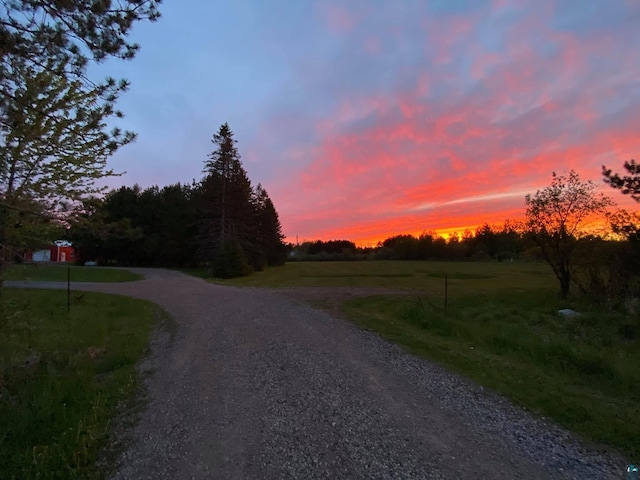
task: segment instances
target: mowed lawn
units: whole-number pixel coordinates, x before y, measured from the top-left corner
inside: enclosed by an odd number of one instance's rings
[[[67,265],[39,264],[18,264],[9,266],[4,275],[4,280],[31,281],[49,281],[66,282],[69,274],[71,282],[119,282],[139,280],[143,277],[123,269]]]
[[[559,424],[598,444],[617,449],[637,463],[640,459],[640,313],[624,304],[599,305],[587,299],[575,297],[565,300],[559,299],[557,282],[546,264],[533,262],[496,263],[486,262],[429,262],[368,261],[364,262],[294,262],[243,278],[220,282],[225,284],[276,287],[307,286],[391,287],[399,289],[397,294],[372,295],[347,301],[343,306],[344,316],[364,329],[371,330],[401,345],[411,352],[437,362],[506,396],[519,405],[552,419]],[[557,314],[560,308],[570,308],[580,312],[578,316],[567,318]],[[448,299],[445,312],[445,274],[447,278]]]
[[[0,479],[18,479],[103,478],[103,472],[97,469],[95,463],[99,450],[107,443],[110,424],[116,412],[116,407],[131,398],[136,390],[139,380],[134,366],[147,351],[151,329],[158,320],[168,318],[158,307],[150,303],[126,297],[85,292],[73,292],[71,312],[67,312],[66,292],[45,290],[4,288],[0,301]]]

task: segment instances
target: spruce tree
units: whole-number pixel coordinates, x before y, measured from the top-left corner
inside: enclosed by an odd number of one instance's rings
[[[202,218],[199,239],[199,251],[201,259],[212,265],[221,265],[226,263],[220,259],[220,255],[233,257],[236,262],[246,263],[254,236],[253,219],[252,188],[246,172],[242,166],[233,133],[226,122],[219,129],[217,133],[213,135],[212,142],[216,147],[205,164],[205,177],[202,183],[202,199],[201,212]],[[244,264],[230,269],[234,272],[243,272],[247,270]],[[236,255],[238,248],[242,251],[243,255]]]
[[[283,264],[286,259],[286,254],[283,242],[282,230],[278,215],[274,205],[268,194],[262,185],[258,184],[254,193],[254,202],[256,221],[256,238],[263,262],[270,266],[279,265]]]

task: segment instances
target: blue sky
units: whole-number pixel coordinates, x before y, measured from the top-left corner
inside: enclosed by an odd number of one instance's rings
[[[223,122],[228,122],[236,136],[243,163],[254,183],[262,182],[274,201],[287,237],[305,239],[349,238],[365,245],[394,234],[462,230],[486,222],[500,222],[524,212],[523,192],[532,192],[550,182],[551,172],[575,169],[584,177],[598,182],[601,163],[615,167],[638,155],[640,115],[640,3],[634,0],[480,1],[380,1],[362,0],[310,2],[296,1],[165,1],[159,22],[136,25],[131,38],[142,46],[134,61],[110,61],[94,70],[93,74],[127,78],[133,84],[117,105],[126,113],[119,125],[138,133],[138,141],[118,151],[110,166],[127,174],[109,181],[109,185],[163,185],[200,179],[205,158],[212,148],[210,137]]]

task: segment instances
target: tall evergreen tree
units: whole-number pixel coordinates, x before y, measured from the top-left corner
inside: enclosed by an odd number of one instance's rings
[[[286,259],[286,251],[283,242],[283,236],[278,214],[273,203],[268,194],[261,184],[257,184],[254,193],[256,240],[263,262],[270,266],[279,265],[283,264]]]
[[[213,136],[212,142],[216,147],[205,164],[205,177],[202,183],[201,200],[202,198],[201,213],[202,218],[199,238],[200,258],[213,265],[224,264],[219,261],[214,262],[216,256],[225,252],[234,252],[234,257],[246,262],[246,254],[251,251],[251,246],[255,234],[253,220],[252,188],[246,172],[242,166],[233,133],[226,122]],[[236,254],[237,249],[235,243],[244,252],[244,256]],[[245,271],[244,267],[232,271]]]

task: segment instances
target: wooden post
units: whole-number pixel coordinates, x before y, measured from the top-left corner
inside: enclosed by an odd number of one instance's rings
[[[444,306],[445,318],[447,318],[448,300],[448,276],[449,275],[445,274],[445,291]]]
[[[68,314],[70,311],[70,299],[71,295],[70,290],[70,267],[68,267],[67,272],[67,308]]]

